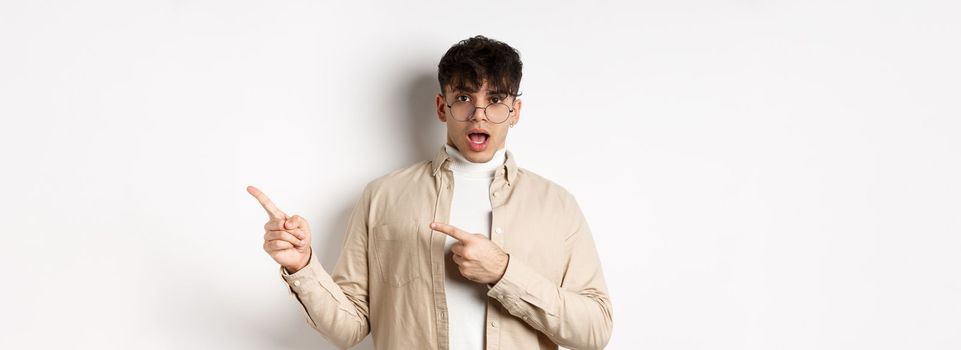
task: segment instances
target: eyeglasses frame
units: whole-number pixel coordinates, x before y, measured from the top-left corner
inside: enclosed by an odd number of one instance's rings
[[[466,121],[472,119],[476,114],[476,109],[484,109],[485,119],[495,124],[501,124],[509,120],[511,116],[515,109],[510,105],[506,104],[502,102],[496,103],[490,103],[484,107],[480,107],[474,106],[474,111]],[[509,112],[507,116],[503,121],[499,122],[494,122],[487,118],[487,111],[486,113],[487,108],[495,104],[501,104],[507,106]],[[453,115],[452,104],[448,104],[445,96],[444,100],[445,104],[451,112],[451,118]],[[511,105],[516,101],[516,96],[509,96],[512,98]],[[444,93],[441,93],[441,97],[445,95]],[[460,101],[455,101],[456,103]],[[453,119],[457,120],[456,118]]]

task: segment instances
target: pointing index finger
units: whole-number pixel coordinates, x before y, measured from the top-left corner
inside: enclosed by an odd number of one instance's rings
[[[270,217],[274,219],[285,219],[287,218],[286,214],[279,209],[262,191],[253,186],[248,186],[247,189],[248,193],[255,197],[267,212]]]
[[[429,226],[433,229],[444,233],[462,242],[466,241],[470,238],[470,234],[453,226],[442,223],[434,222]]]

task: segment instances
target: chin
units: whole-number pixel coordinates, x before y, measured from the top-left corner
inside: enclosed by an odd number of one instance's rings
[[[467,152],[462,152],[468,160],[477,163],[481,163],[489,161],[492,157],[492,152],[488,149],[480,152],[476,152],[472,151],[468,148],[466,148]],[[466,147],[470,146],[465,146]]]

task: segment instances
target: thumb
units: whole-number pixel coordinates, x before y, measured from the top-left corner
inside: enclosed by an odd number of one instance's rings
[[[286,220],[284,223],[284,228],[290,230],[288,229],[293,229],[303,227],[305,223],[302,217],[298,215],[294,215]]]

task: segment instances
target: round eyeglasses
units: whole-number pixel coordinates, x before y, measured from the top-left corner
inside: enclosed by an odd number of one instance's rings
[[[475,107],[471,101],[456,101],[452,104],[446,104],[450,110],[453,118],[458,121],[464,122],[473,118],[477,109],[482,109],[488,121],[497,124],[505,122],[510,116],[514,109],[503,102],[492,103],[484,107]]]

